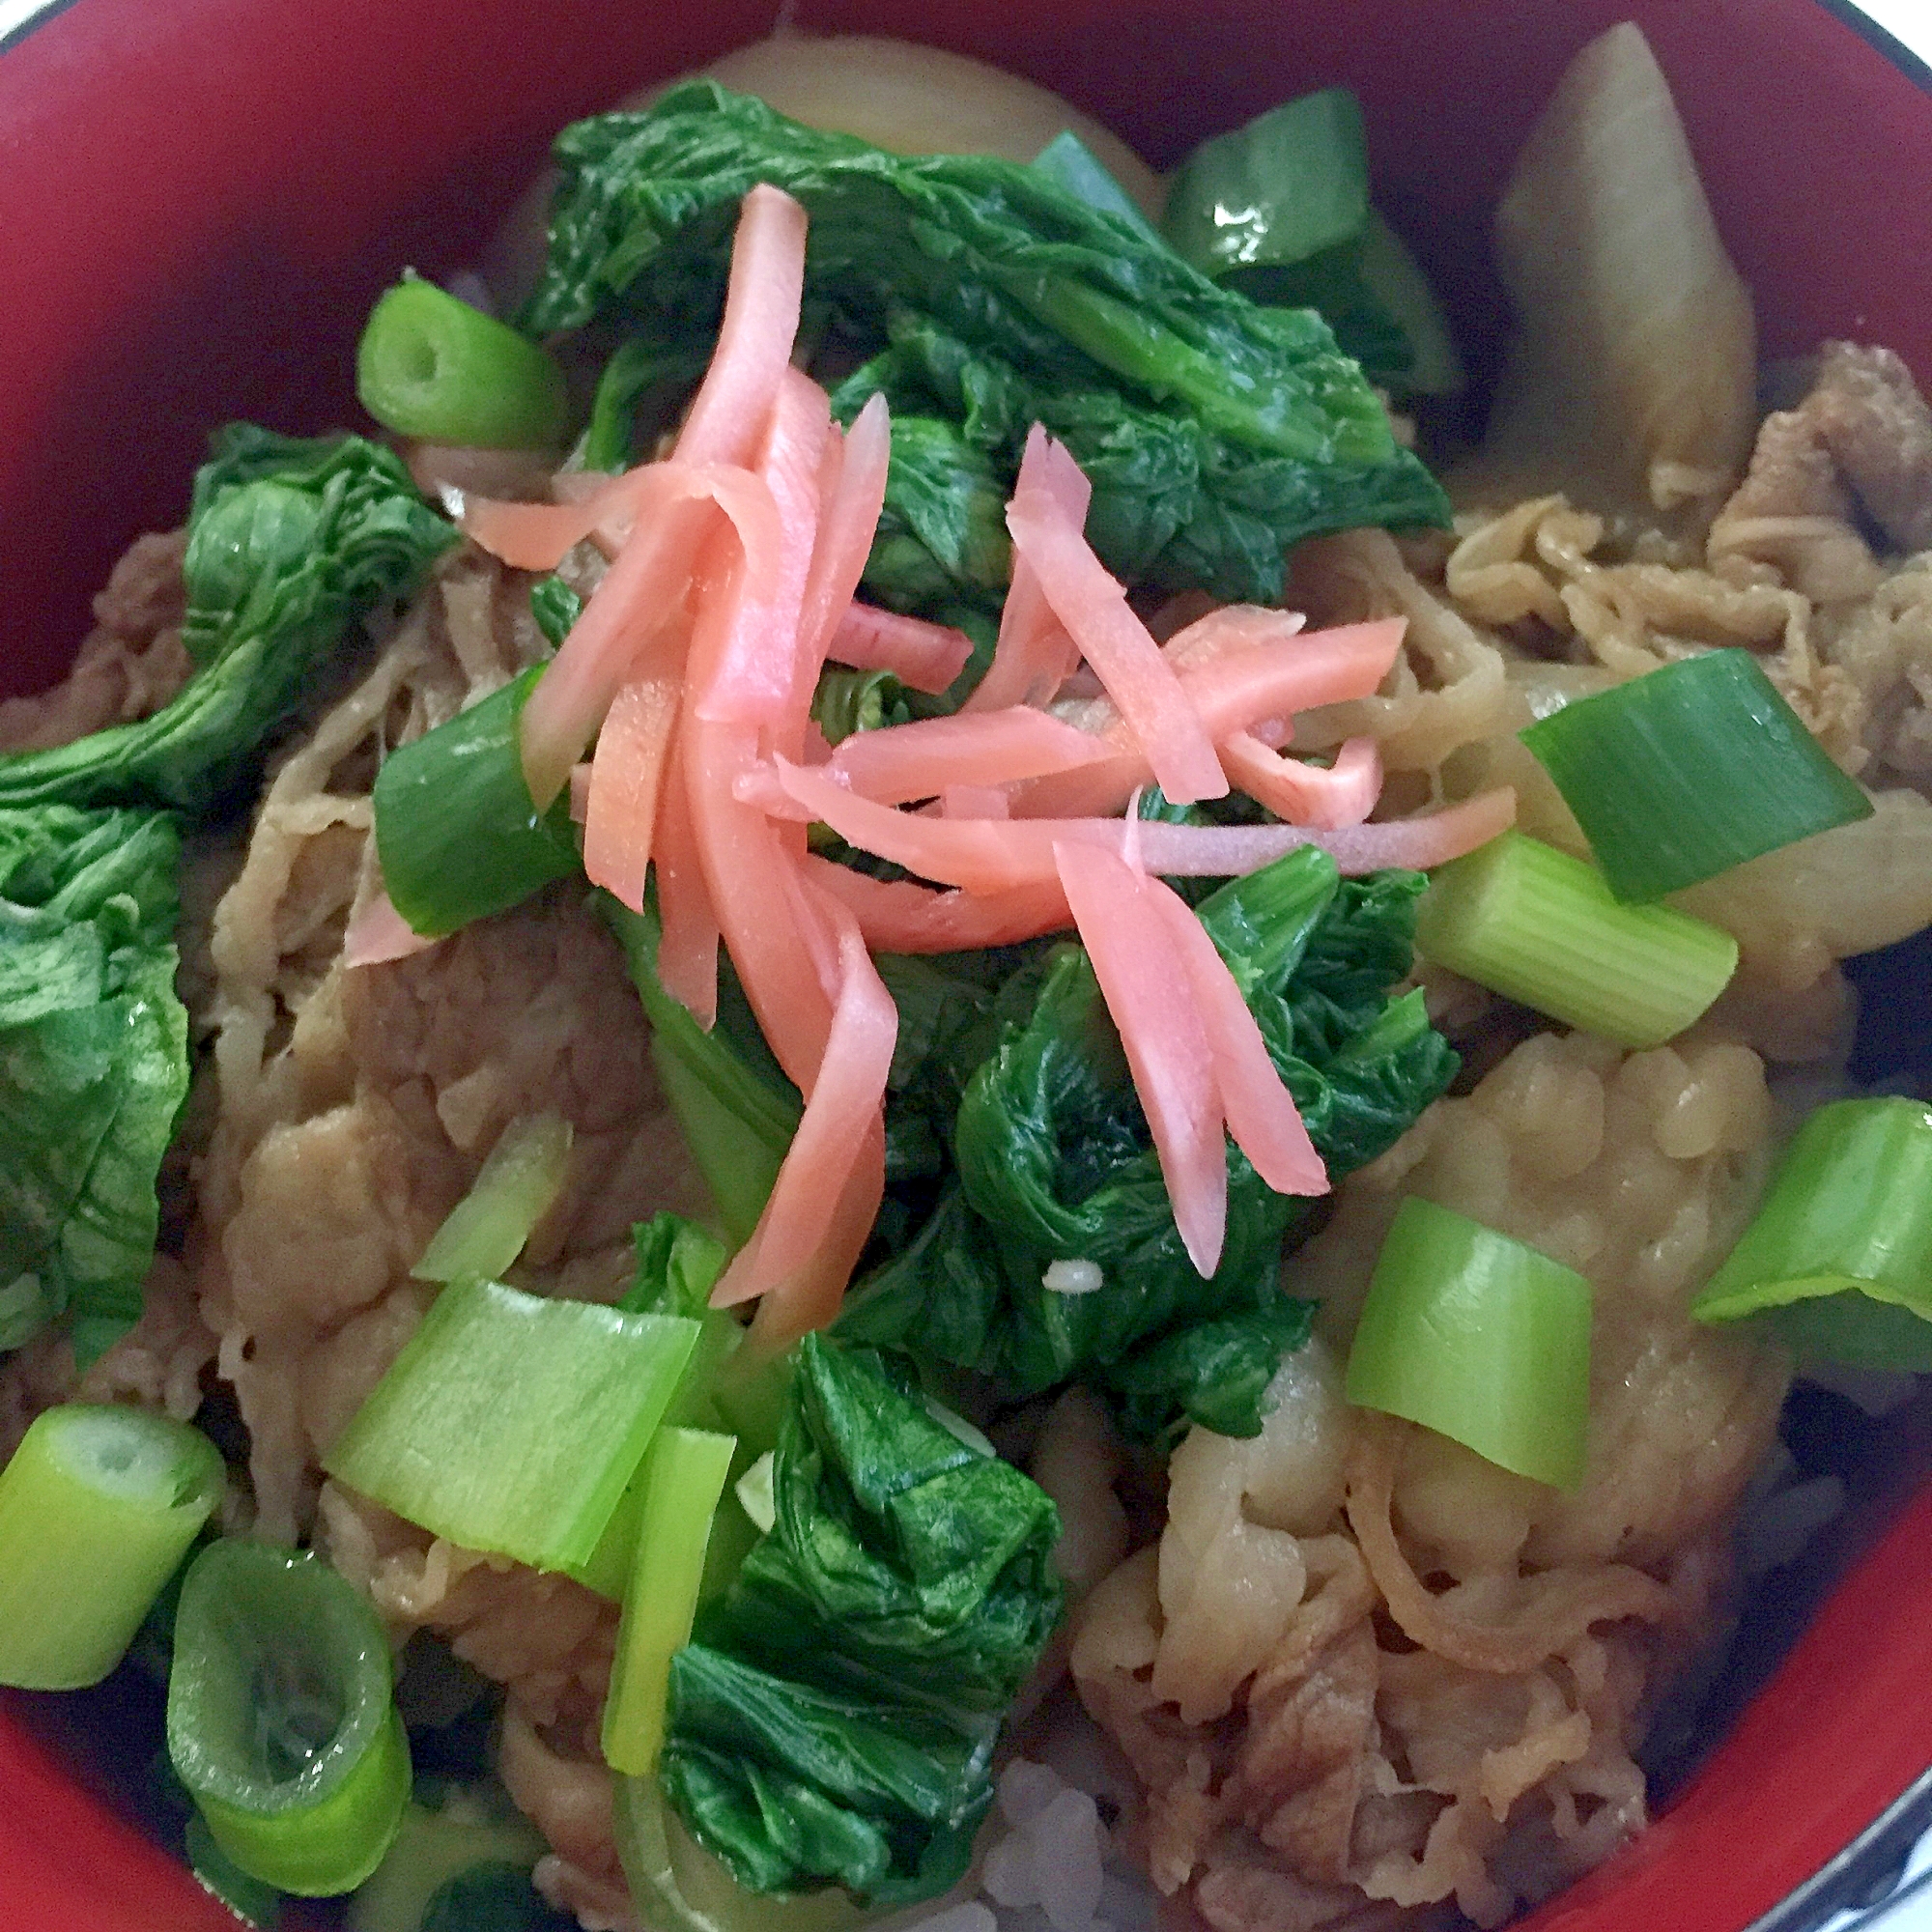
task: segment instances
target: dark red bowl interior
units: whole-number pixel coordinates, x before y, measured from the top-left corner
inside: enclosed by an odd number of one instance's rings
[[[85,627],[87,599],[132,533],[179,522],[207,427],[238,413],[299,431],[353,419],[350,351],[370,298],[407,262],[434,270],[468,259],[562,121],[767,29],[770,5],[647,6],[586,0],[78,0],[0,55],[0,692],[27,690],[57,676]],[[983,56],[1049,82],[1110,123],[1156,162],[1293,91],[1342,81],[1364,99],[1381,200],[1417,246],[1471,339],[1493,341],[1502,311],[1481,235],[1513,152],[1566,60],[1590,36],[1622,16],[1642,22],[1674,86],[1728,244],[1756,294],[1766,354],[1799,353],[1833,333],[1890,343],[1932,382],[1932,96],[1815,0],[1470,0],[1422,7],[1409,0],[804,0],[801,23],[819,30],[897,32]],[[1736,1932],[1819,1870],[1932,1764],[1932,1494],[1919,1493],[1851,1575],[1727,1741],[1645,1838],[1535,1920],[1542,1932]],[[0,1712],[0,1923],[14,1932],[191,1932],[234,1923],[69,1770],[15,1706]]]

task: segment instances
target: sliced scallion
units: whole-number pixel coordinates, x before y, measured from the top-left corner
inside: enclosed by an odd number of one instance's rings
[[[577,873],[582,861],[564,797],[541,814],[532,806],[519,750],[520,713],[543,668],[532,667],[458,716],[394,751],[384,762],[374,788],[376,839],[385,891],[403,919],[419,934],[438,936],[518,904],[547,884]]]
[[[323,1460],[329,1474],[397,1514],[467,1548],[509,1556],[542,1570],[569,1570],[588,1563],[678,1384],[697,1337],[697,1323],[678,1318],[632,1314],[589,1302],[537,1296],[490,1281],[460,1281],[445,1289],[383,1378]]]
[[[697,1430],[667,1428],[659,1432],[645,1457],[643,1508],[603,1719],[602,1747],[607,1762],[618,1773],[637,1776],[654,1770],[664,1736],[666,1695],[671,1658],[689,1639],[704,1575],[711,1528],[736,1445],[734,1436]]]
[[[239,1919],[258,1932],[277,1932],[283,1915],[284,1893],[242,1869],[224,1853],[198,1810],[189,1817],[185,1833],[185,1848],[191,1872],[204,1889],[223,1903]]]
[[[1757,1215],[1692,1306],[1697,1319],[1719,1324],[1754,1317],[1801,1352],[1871,1368],[1932,1372],[1932,1106],[1906,1098],[1868,1098],[1834,1102],[1813,1112],[1787,1148]]]
[[[443,442],[499,448],[538,448],[558,442],[568,418],[568,398],[562,370],[547,349],[433,284],[412,274],[378,299],[365,326],[357,350],[357,393],[366,411],[381,423],[402,435]]]
[[[1437,1205],[1413,1196],[1403,1201],[1378,1256],[1350,1354],[1345,1390],[1350,1403],[1406,1418],[1453,1439],[1506,1469],[1560,1489],[1575,1490],[1583,1474],[1588,1411],[1591,1291],[1586,1279],[1537,1251]]]
[[[250,1877],[285,1891],[312,1897],[350,1890],[377,1868],[396,1833],[411,1788],[408,1742],[393,1702],[389,1647],[371,1604],[318,1556],[237,1538],[213,1544],[196,1559],[183,1586],[168,1695],[167,1745],[170,1760],[223,1854]]]
[[[430,1905],[450,1881],[479,1867],[497,1871],[507,1865],[526,1875],[548,1848],[540,1833],[521,1815],[506,1805],[495,1812],[462,1792],[438,1811],[412,1801],[394,1841],[378,1869],[358,1888],[347,1906],[344,1922],[349,1932],[422,1932]]]
[[[1553,1018],[1634,1048],[1652,1047],[1674,1037],[1700,1017],[1730,980],[1738,959],[1738,942],[1721,928],[1668,907],[1621,904],[1594,867],[1522,834],[1510,832],[1436,871],[1416,914],[1416,946],[1425,957]]]
[[[118,1663],[220,1497],[225,1473],[214,1445],[188,1426],[148,1411],[118,1406],[68,1405],[45,1410],[32,1423],[0,1477],[0,1683],[26,1689],[68,1690],[99,1682]]]
[[[1800,839],[1871,814],[1873,806],[1861,787],[1833,764],[1747,650],[1724,648],[1668,664],[1611,689],[1575,701],[1522,730],[1521,740],[1548,771],[1578,821],[1614,895],[1624,901],[1650,901]]]
[[[563,1184],[572,1142],[571,1122],[556,1114],[517,1117],[503,1129],[468,1193],[443,1221],[411,1273],[416,1279],[445,1284],[458,1278],[497,1279],[517,1261],[536,1225],[554,1202]]]
[[[1074,197],[1100,212],[1125,222],[1149,242],[1161,239],[1146,214],[1098,157],[1069,128],[1059,132],[1036,156],[1031,166]]]

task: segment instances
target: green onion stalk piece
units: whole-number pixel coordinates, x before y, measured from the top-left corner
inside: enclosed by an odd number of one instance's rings
[[[724,1244],[705,1230],[668,1210],[632,1229],[638,1266],[632,1287],[615,1305],[627,1313],[681,1316],[697,1322],[697,1338],[664,1421],[676,1427],[716,1430],[724,1425],[716,1394],[728,1363],[742,1344],[745,1326],[732,1313],[709,1308],[709,1295],[729,1256]],[[623,1602],[633,1570],[651,1463],[648,1452],[621,1496],[588,1563],[570,1572],[577,1581],[614,1602]]]
[[[1404,1200],[1378,1256],[1349,1360],[1345,1390],[1350,1403],[1406,1418],[1458,1441],[1499,1466],[1561,1490],[1577,1489],[1585,1466],[1592,1290],[1582,1276],[1520,1242],[1417,1196]]]
[[[545,348],[497,320],[412,273],[401,282],[379,298],[365,326],[357,350],[356,391],[369,415],[400,435],[442,442],[498,448],[544,448],[560,442],[569,415],[564,372]]]
[[[195,1880],[244,1923],[260,1932],[278,1932],[286,1895],[243,1870],[224,1853],[199,1811],[190,1815],[185,1830],[185,1850]]]
[[[518,1259],[535,1227],[555,1201],[565,1178],[572,1140],[571,1122],[556,1114],[517,1117],[503,1129],[465,1198],[452,1209],[411,1272],[415,1279],[444,1284],[460,1278],[497,1279]]]
[[[1703,1014],[1728,983],[1740,955],[1736,939],[1723,929],[1669,907],[1619,903],[1595,867],[1522,834],[1510,832],[1436,871],[1416,914],[1416,946],[1425,957],[1554,1019],[1635,1049],[1656,1046],[1681,1033]]]
[[[624,948],[629,970],[651,1027],[653,1063],[683,1131],[687,1147],[712,1193],[727,1236],[739,1243],[751,1237],[803,1113],[796,1089],[765,1076],[748,1063],[718,1027],[707,1033],[682,1005],[665,990],[655,969],[662,929],[651,905],[636,914],[605,895],[599,907]]]
[[[535,811],[523,772],[518,731],[521,710],[542,671],[537,665],[457,716],[393,752],[384,763],[374,789],[377,844],[385,891],[403,919],[418,933],[436,937],[520,903],[552,881],[575,875],[582,866],[575,832],[563,797],[543,813]]]
[[[1520,738],[1548,773],[1578,821],[1614,895],[1624,901],[1650,901],[1820,832],[1871,815],[1874,807],[1861,786],[1833,763],[1748,651],[1725,648],[1669,664],[1606,691],[1573,702],[1521,731]]]
[[[1754,1318],[1801,1352],[1866,1367],[1932,1372],[1932,1107],[1905,1097],[1837,1101],[1818,1109],[1804,1122],[1779,1163],[1763,1205],[1733,1251],[1692,1304],[1697,1319],[1718,1324]]]
[[[603,1720],[602,1752],[613,1771],[639,1776],[654,1770],[664,1741],[668,1676],[672,1655],[689,1640],[704,1577],[710,1532],[737,1443],[733,1436],[698,1430],[667,1427],[657,1435],[645,1456],[643,1507]]]
[[[46,1410],[34,1420],[0,1477],[0,1684],[35,1690],[70,1690],[99,1682],[121,1659],[221,1496],[224,1465],[214,1446],[192,1428],[160,1415],[120,1406],[68,1405]]]
[[[319,1896],[350,1890],[375,1871],[396,1834],[411,1789],[408,1741],[393,1700],[390,1650],[372,1605],[321,1558],[264,1543],[232,1539],[212,1544],[194,1562],[183,1586],[169,1687],[166,1731],[169,1757],[222,1854],[250,1878],[297,1895]]]
[[[693,1837],[666,1798],[656,1777],[617,1777],[613,1812],[616,1841],[625,1875],[641,1918],[658,1932],[853,1932],[867,1915],[847,1893],[837,1887],[790,1895],[760,1895],[740,1887],[727,1868]]]
[[[697,1323],[681,1318],[633,1314],[584,1301],[532,1295],[493,1281],[464,1280],[445,1288],[384,1378],[324,1458],[327,1473],[397,1514],[457,1544],[550,1570],[570,1570],[588,1563],[679,1383],[697,1338]]]
[[[1144,212],[1102,162],[1071,129],[1063,129],[1037,156],[1031,165],[1060,187],[1095,210],[1125,222],[1147,241],[1156,242],[1161,239]]]
[[[344,1922],[348,1932],[422,1932],[430,1906],[449,1882],[479,1868],[498,1874],[508,1867],[526,1877],[548,1848],[540,1833],[519,1812],[487,1809],[461,1793],[440,1811],[413,1801],[407,1807],[393,1844],[375,1872],[358,1888],[347,1906]]]

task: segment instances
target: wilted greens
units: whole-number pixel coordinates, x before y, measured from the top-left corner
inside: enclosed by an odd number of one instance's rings
[[[848,1302],[839,1332],[980,1372],[1009,1394],[1033,1393],[1077,1377],[1111,1397],[1123,1427],[1144,1440],[1160,1436],[1185,1418],[1233,1435],[1259,1430],[1263,1395],[1283,1351],[1305,1339],[1308,1308],[1283,1296],[1277,1284],[1282,1244],[1311,1213],[1311,1204],[1275,1194],[1230,1145],[1228,1234],[1215,1276],[1200,1278],[1183,1249],[1122,1053],[1084,951],[1062,946],[1000,990],[1005,1033],[964,1086],[951,1139],[957,1176],[915,1238],[867,1277]],[[1383,1151],[1449,1084],[1457,1057],[1428,1024],[1419,992],[1390,996],[1409,969],[1418,874],[1387,873],[1343,882],[1326,854],[1307,847],[1206,897],[1197,913],[1231,967],[1334,1179]],[[1070,1294],[1044,1287],[1045,1268],[1056,1260],[1092,1262],[1103,1276],[1099,1290]]]
[[[158,1225],[156,1179],[187,1086],[187,1016],[175,994],[178,834],[164,814],[133,810],[88,811],[47,804],[33,810],[0,809],[0,1348],[14,1349],[64,1316],[77,1359],[89,1363],[136,1321]]]
[[[1095,483],[1090,532],[1110,568],[1130,579],[1264,600],[1280,592],[1283,546],[1302,536],[1368,522],[1404,525],[1445,521],[1446,501],[1420,463],[1397,446],[1378,400],[1314,313],[1262,309],[1208,281],[1138,224],[1094,207],[1043,171],[987,156],[898,156],[845,136],[809,129],[711,81],[674,87],[647,111],[596,116],[563,131],[548,269],[520,320],[542,334],[587,328],[670,347],[720,310],[732,228],[743,193],[761,181],[793,193],[809,211],[808,298],[828,312],[825,339],[866,365],[834,398],[841,415],[883,388],[896,417],[887,521],[867,582],[874,596],[905,608],[930,609],[946,598],[994,605],[1005,577],[1001,513],[1027,429],[1036,418],[1064,440]]]
[[[412,593],[457,534],[424,500],[395,455],[356,437],[294,440],[244,423],[218,433],[212,460],[196,475],[184,570],[188,601],[182,638],[197,668],[174,699],[148,719],[100,730],[66,746],[0,757],[0,805],[156,805],[198,815],[221,804],[252,779],[272,734],[289,720],[358,618],[377,606]]]
[[[892,1904],[938,1894],[964,1874],[975,1831],[992,1800],[989,1768],[1000,1714],[1032,1671],[1059,1618],[1062,1591],[1051,1558],[1060,1524],[1052,1501],[1015,1467],[963,1442],[927,1411],[908,1372],[891,1358],[810,1335],[802,1344],[774,1463],[776,1520],[671,1667],[668,1732],[660,1774],[665,1793],[695,1836],[754,1892],[809,1890],[837,1883],[861,1898]]]

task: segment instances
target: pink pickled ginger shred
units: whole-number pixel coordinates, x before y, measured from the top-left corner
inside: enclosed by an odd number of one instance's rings
[[[972,639],[959,630],[855,601],[848,605],[826,642],[824,656],[853,668],[889,671],[912,689],[931,695],[943,694],[959,674],[972,655]]]
[[[1189,1257],[1201,1276],[1211,1276],[1219,1263],[1226,1232],[1227,1176],[1222,1106],[1216,1084],[1212,1043],[1199,1005],[1178,994],[1187,980],[1186,967],[1147,879],[1118,856],[1090,847],[1060,844],[1052,850],[1057,871],[1107,1007],[1115,1022],[1151,1134],[1175,1220]]]
[[[1348,739],[1339,750],[1331,767],[1324,769],[1279,753],[1251,732],[1240,731],[1222,739],[1217,747],[1224,769],[1232,783],[1287,822],[1330,832],[1360,824],[1368,818],[1380,796],[1384,771],[1377,740],[1364,736]]]
[[[1179,895],[1158,879],[1147,879],[1143,888],[1169,928],[1185,972],[1185,984],[1206,1028],[1223,1112],[1229,1131],[1263,1179],[1279,1194],[1317,1195],[1330,1191],[1328,1175],[1287,1087],[1273,1064],[1259,1026],[1228,966],[1196,915]]]
[[[890,460],[891,431],[887,399],[882,391],[869,398],[842,438],[835,430],[820,489],[820,518],[801,612],[800,644],[806,659],[814,666],[825,658],[859,587],[883,507]]]
[[[995,709],[1013,704],[1044,705],[1052,701],[1076,664],[1079,652],[1045,597],[1037,573],[1025,555],[1016,550],[1012,556],[1009,585],[1003,609],[995,651],[987,671],[961,708],[965,712]],[[1036,421],[1028,434],[1014,490],[1041,490],[1056,501],[1076,531],[1083,531],[1091,497],[1091,484],[1069,453]]]
[[[839,991],[822,1061],[804,1112],[753,1236],[727,1267],[712,1295],[713,1306],[726,1307],[774,1291],[806,1268],[830,1233],[839,1200],[869,1129],[879,1119],[896,1036],[897,1009],[872,962],[856,922],[845,914],[838,941]]]
[[[343,964],[349,970],[397,961],[438,945],[440,936],[419,934],[408,924],[385,892],[378,891],[354,916],[344,936]]]
[[[674,445],[679,459],[690,462],[751,463],[791,356],[799,322],[808,221],[803,206],[781,190],[760,183],[745,195],[734,236],[722,326],[710,363]]]
[[[833,753],[827,775],[867,797],[889,805],[934,797],[952,785],[989,787],[1095,762],[1109,755],[1107,743],[1044,712],[1022,705],[995,711],[939,717],[856,733],[846,738]]]

